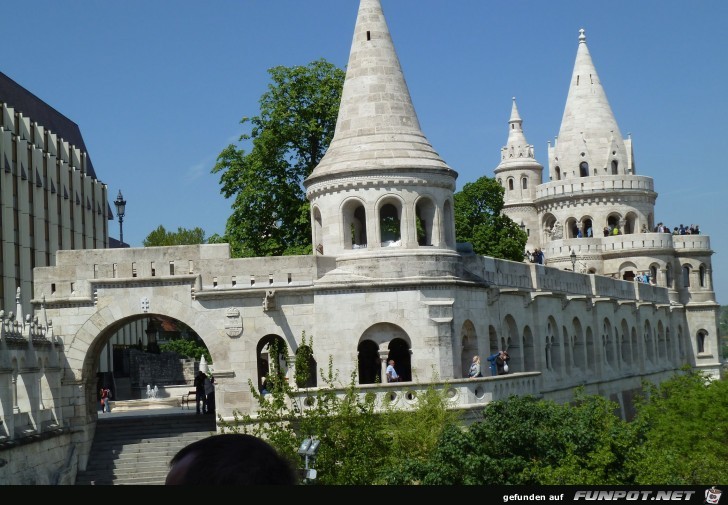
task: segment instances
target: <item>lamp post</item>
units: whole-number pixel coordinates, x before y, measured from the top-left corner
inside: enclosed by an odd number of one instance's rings
[[[576,255],[575,251],[572,249],[570,254],[570,258],[572,266],[572,271],[575,272]]]
[[[123,240],[123,219],[125,214],[125,210],[126,202],[123,197],[120,189],[118,195],[114,203],[116,207],[117,211],[117,215],[119,220],[120,232],[120,241],[122,248],[124,243]]]

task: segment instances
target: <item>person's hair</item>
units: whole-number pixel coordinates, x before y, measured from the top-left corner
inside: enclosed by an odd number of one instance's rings
[[[297,471],[291,462],[264,440],[248,434],[228,433],[213,435],[190,444],[179,450],[170,461],[170,469],[165,484],[170,485],[178,484],[185,485],[294,485],[298,483]],[[175,469],[175,465],[180,465],[182,469]]]

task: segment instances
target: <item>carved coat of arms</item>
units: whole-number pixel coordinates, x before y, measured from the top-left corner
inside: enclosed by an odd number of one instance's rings
[[[224,325],[225,331],[228,336],[232,338],[240,336],[242,334],[243,328],[242,319],[240,315],[240,311],[236,308],[231,307],[227,309],[225,321]]]

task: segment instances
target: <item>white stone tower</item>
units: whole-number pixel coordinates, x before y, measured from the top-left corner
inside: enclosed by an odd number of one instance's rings
[[[527,142],[523,129],[523,121],[520,116],[514,96],[509,126],[507,143],[501,150],[501,160],[495,171],[496,177],[505,188],[504,199],[504,212],[527,232],[528,238],[526,249],[531,251],[536,247],[541,247],[539,233],[539,221],[534,202],[536,195],[536,189],[542,182],[543,166],[535,160],[534,146]]]
[[[447,165],[433,148],[421,130],[379,0],[361,0],[358,12],[335,133],[328,150],[321,161],[304,183],[311,206],[313,247],[318,253],[352,260],[410,253],[455,252],[453,201],[457,173]]]
[[[555,232],[565,238],[576,238],[580,230],[583,237],[587,237],[591,227],[593,236],[603,236],[605,228],[613,231],[615,227],[624,235],[654,228],[654,207],[657,195],[653,188],[653,178],[636,176],[631,139],[623,139],[587,47],[585,34],[583,28],[580,32],[577,53],[559,134],[554,144],[548,148],[549,166],[549,182],[542,187],[537,199],[542,219],[542,239],[547,238]]]

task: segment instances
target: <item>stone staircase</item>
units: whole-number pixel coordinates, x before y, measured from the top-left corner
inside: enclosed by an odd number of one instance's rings
[[[110,414],[99,414],[99,417],[86,471],[77,473],[76,485],[163,485],[169,469],[169,461],[178,450],[192,442],[214,434],[216,430],[215,415],[198,415],[173,409],[171,413],[158,411],[153,415],[126,413],[116,416],[114,412]]]

